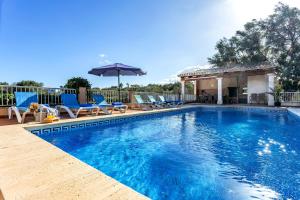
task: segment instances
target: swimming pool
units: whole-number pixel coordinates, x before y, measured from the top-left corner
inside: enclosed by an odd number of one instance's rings
[[[284,111],[274,112],[260,109],[254,111],[250,109],[196,108],[182,111],[134,118],[130,120],[120,120],[116,123],[104,123],[99,126],[63,131],[53,131],[39,134],[40,137],[99,170],[141,193],[153,199],[249,199],[253,198],[264,199],[283,198],[300,199],[300,120]]]

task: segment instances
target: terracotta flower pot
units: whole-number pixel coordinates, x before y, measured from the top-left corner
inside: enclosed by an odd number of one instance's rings
[[[281,106],[281,102],[276,102],[273,104],[277,107],[280,107]]]

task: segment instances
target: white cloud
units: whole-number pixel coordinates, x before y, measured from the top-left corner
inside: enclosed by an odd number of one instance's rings
[[[100,54],[98,55],[99,59],[99,62],[97,62],[101,65],[104,65],[112,63],[107,57],[109,57],[105,54]]]

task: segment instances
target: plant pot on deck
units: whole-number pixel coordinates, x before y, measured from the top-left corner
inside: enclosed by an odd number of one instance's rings
[[[35,115],[35,121],[37,122],[41,122],[47,117],[47,113],[45,112],[39,113],[41,112],[36,112],[38,113],[35,113],[34,117]]]
[[[277,107],[280,107],[281,106],[281,102],[276,102],[273,104]]]

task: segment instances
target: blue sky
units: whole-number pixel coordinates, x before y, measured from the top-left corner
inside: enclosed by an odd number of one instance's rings
[[[91,68],[114,62],[120,62],[134,66],[139,66],[149,73],[145,77],[122,77],[122,83],[138,84],[161,83],[173,79],[178,72],[186,67],[207,64],[207,58],[214,53],[214,45],[223,36],[229,37],[246,22],[253,18],[259,18],[264,17],[271,13],[277,1],[273,0],[221,0],[121,0],[0,0],[0,81],[14,82],[24,79],[32,79],[40,82],[44,82],[46,86],[54,87],[63,86],[67,79],[76,76],[81,76],[89,79],[95,87],[103,87],[116,84],[116,77],[97,77],[86,74]],[[299,0],[286,0],[285,2],[293,6],[300,6]]]

